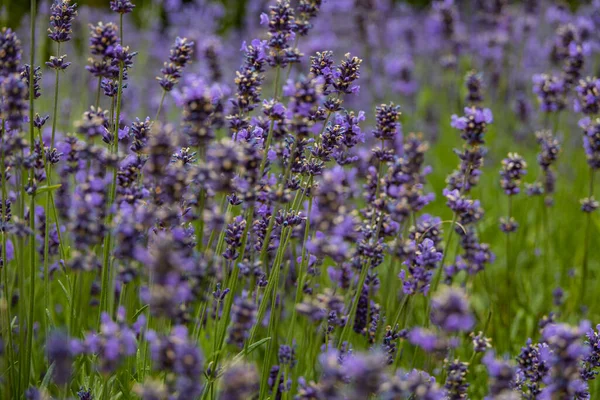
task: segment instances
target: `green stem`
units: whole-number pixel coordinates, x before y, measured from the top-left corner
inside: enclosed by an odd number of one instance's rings
[[[14,354],[11,323],[11,298],[9,277],[8,272],[7,241],[8,230],[6,226],[7,220],[7,215],[6,202],[8,197],[7,192],[6,172],[5,151],[6,143],[4,139],[6,133],[5,122],[3,119],[2,124],[2,137],[0,163],[2,201],[1,205],[2,213],[0,222],[2,238],[2,260],[3,284],[6,307],[6,327],[7,332],[4,335],[8,338],[7,343],[7,348],[8,360],[7,364],[8,374],[8,384],[7,393],[14,385],[14,367],[15,363]]]
[[[53,191],[49,191],[46,195],[45,218],[44,253],[44,294],[46,307],[53,313],[54,311],[52,300],[49,273],[49,230],[51,219],[49,213],[51,200],[50,199],[53,195]],[[59,69],[55,69],[55,84],[54,93],[52,125],[50,149],[54,148],[56,128],[58,119],[59,77],[60,79]],[[48,186],[51,186],[52,182],[51,169],[51,164],[47,162],[47,159],[44,153],[43,158],[46,169],[46,181]],[[42,152],[44,152],[43,140],[41,131],[40,129],[39,135]],[[61,44],[57,41],[57,57],[59,57]],[[46,323],[46,335],[48,335],[48,326]],[[57,225],[56,229],[59,231],[58,221],[56,221]],[[47,321],[46,317],[43,321]]]
[[[36,257],[35,212],[35,192],[32,192],[30,198],[29,221],[29,225],[31,232],[30,239],[30,275],[29,310],[27,329],[27,336],[28,338],[24,361],[21,367],[25,369],[24,387],[29,386],[32,360],[34,329],[35,295],[36,271]],[[30,154],[34,153],[35,140],[34,119],[34,105],[35,57],[35,34],[36,8],[36,0],[30,0],[30,10],[31,28],[30,33],[31,37],[29,83],[29,114],[30,144]],[[35,177],[33,168],[30,172],[30,182],[33,186]]]
[[[113,176],[109,198],[106,223],[109,230],[105,237],[103,245],[102,285],[101,292],[101,305],[100,309],[101,313],[109,310],[112,314],[111,299],[114,293],[112,287],[110,265],[111,237],[110,226],[112,222],[112,206],[116,196],[117,182],[117,176],[118,166],[114,166]],[[124,67],[122,61],[119,66],[119,75],[116,110],[116,118],[114,124],[113,142],[111,147],[112,153],[118,155],[118,139],[121,108],[122,92]]]
[[[167,92],[166,92],[163,88],[160,102],[155,116],[154,121],[158,121],[164,102],[166,95]]]
[[[101,86],[102,78],[101,75],[98,79],[97,89],[96,94],[96,98],[95,107],[97,110],[100,104]]]
[[[582,282],[579,299],[579,304],[583,304],[584,296],[585,296],[588,277],[588,269],[589,249],[591,234],[591,213],[588,212],[586,218],[586,223],[584,243],[584,251],[582,267]],[[588,192],[588,196],[590,199],[593,198],[594,188],[594,169],[590,169]]]
[[[366,258],[363,263],[356,292],[353,298],[348,318],[340,336],[338,344],[338,348],[341,348],[350,331],[350,327],[353,325],[356,312],[358,305],[358,300],[362,292],[370,266],[369,263],[370,259]],[[380,161],[379,169],[377,177],[377,184],[375,194],[375,200],[379,197],[381,186],[381,182],[383,178],[383,170],[386,163],[382,161]],[[383,216],[380,216],[377,228],[374,236],[374,240],[378,240],[383,218]],[[371,219],[371,227],[376,221],[377,211],[374,207]],[[385,148],[385,140],[381,139],[381,151],[383,152]]]

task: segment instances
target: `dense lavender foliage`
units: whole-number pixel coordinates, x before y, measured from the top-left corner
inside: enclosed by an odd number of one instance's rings
[[[591,399],[600,396],[600,324],[600,306],[594,297],[600,284],[595,189],[596,170],[600,169],[600,43],[600,1],[573,11],[558,1],[433,1],[429,8],[417,10],[402,2],[351,0],[248,1],[242,28],[221,32],[222,7],[206,0],[149,1],[143,8],[129,0],[107,0],[105,9],[81,8],[71,0],[31,1],[31,11],[19,30],[0,29],[0,397],[16,399],[222,399],[425,399]]]

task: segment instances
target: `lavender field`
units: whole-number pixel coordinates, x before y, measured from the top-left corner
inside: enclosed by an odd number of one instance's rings
[[[600,292],[599,219],[595,185],[600,175],[600,53],[600,0],[570,8],[560,1],[437,0],[419,7],[391,0],[258,0],[213,2],[196,0],[106,0],[98,8],[68,0],[2,0],[0,38],[0,399],[155,400],[220,399],[323,400],[600,399]],[[28,12],[19,16],[12,10],[26,5]]]

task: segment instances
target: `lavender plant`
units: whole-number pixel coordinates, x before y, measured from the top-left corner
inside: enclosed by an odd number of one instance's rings
[[[112,0],[97,10],[65,0],[31,1],[28,15],[19,25],[11,7],[2,8],[16,28],[0,29],[0,397],[17,399],[482,399],[592,399],[598,394],[600,339],[589,322],[600,319],[600,309],[590,294],[599,284],[594,187],[595,170],[600,166],[600,83],[594,76],[600,43],[597,3],[572,10],[552,2],[477,2],[467,8],[451,0],[437,0],[423,10],[402,2],[279,0],[266,4],[253,0],[244,1],[244,24],[231,26],[233,8],[202,0],[158,2]],[[540,166],[531,183],[525,183],[528,163]],[[523,190],[537,200],[514,197]],[[496,253],[506,264],[495,263]]]

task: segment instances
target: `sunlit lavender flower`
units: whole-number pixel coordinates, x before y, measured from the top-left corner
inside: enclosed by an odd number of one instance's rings
[[[14,32],[9,28],[2,28],[0,31],[0,76],[5,77],[13,73],[19,72],[18,70],[22,55],[21,43]]]
[[[55,0],[51,6],[50,27],[48,30],[48,37],[52,40],[59,43],[68,41],[71,39],[72,29],[72,23],[77,13],[77,4],[71,4],[71,0]]]

